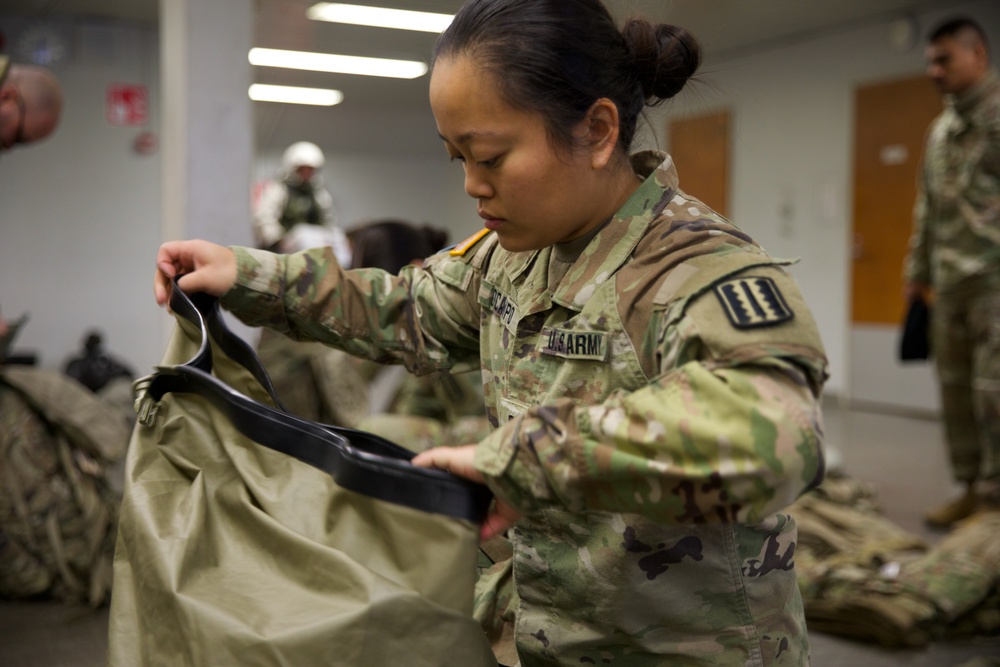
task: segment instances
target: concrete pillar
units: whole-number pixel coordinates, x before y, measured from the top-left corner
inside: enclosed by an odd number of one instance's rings
[[[253,112],[247,91],[253,76],[247,57],[254,37],[255,0],[160,0],[160,15],[163,119],[161,141],[162,163],[163,239],[202,238],[226,245],[251,245],[250,188],[254,149]]]

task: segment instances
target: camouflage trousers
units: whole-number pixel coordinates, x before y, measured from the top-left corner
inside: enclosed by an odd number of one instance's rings
[[[937,295],[931,318],[932,349],[939,379],[946,438],[953,474],[956,480],[964,482],[1000,477],[1000,287],[988,283],[997,282],[996,278],[981,280]]]

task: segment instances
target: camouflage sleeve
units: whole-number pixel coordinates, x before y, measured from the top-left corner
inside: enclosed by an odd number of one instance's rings
[[[716,522],[755,522],[787,505],[822,479],[821,420],[818,398],[827,368],[818,343],[794,345],[796,338],[809,343],[818,336],[804,311],[798,318],[805,334],[788,336],[778,345],[779,334],[762,331],[754,344],[731,347],[722,355],[716,327],[698,326],[693,318],[695,309],[708,309],[715,297],[702,298],[676,326],[664,327],[659,337],[662,357],[660,374],[639,390],[614,392],[602,405],[578,405],[563,399],[533,408],[493,433],[477,447],[475,462],[493,491],[526,514],[557,504],[572,511],[597,510],[637,513],[664,524]]]
[[[346,271],[340,267],[330,248],[317,248],[288,256],[246,248],[234,248],[238,265],[237,283],[221,300],[221,304],[249,326],[267,326],[297,340],[314,340],[381,363],[403,363],[412,373],[423,374],[438,370],[479,365],[479,305],[474,297],[479,285],[466,290],[458,289],[448,274],[463,271],[449,266],[447,260],[428,264],[430,268],[406,267],[396,276],[375,268]],[[471,268],[465,274],[467,284],[479,278]]]
[[[921,176],[917,185],[917,196],[915,202],[913,216],[913,231],[909,243],[909,249],[904,268],[904,279],[909,282],[914,282],[929,285],[931,280],[930,269],[927,221],[929,209],[928,197],[925,180],[921,169]]]

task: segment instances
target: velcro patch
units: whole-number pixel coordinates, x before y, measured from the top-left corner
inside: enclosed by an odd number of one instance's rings
[[[766,277],[742,277],[722,282],[714,286],[714,291],[733,326],[740,329],[748,329],[776,325],[794,318],[794,312],[790,309],[774,281]]]
[[[543,344],[541,351],[543,354],[572,359],[582,359],[598,361],[607,361],[609,346],[607,333],[599,331],[587,331],[567,330],[544,327],[541,333]]]

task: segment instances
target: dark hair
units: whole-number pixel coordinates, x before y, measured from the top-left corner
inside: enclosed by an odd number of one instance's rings
[[[400,269],[416,259],[423,259],[437,252],[448,244],[448,231],[425,225],[419,227],[403,221],[395,220],[381,220],[352,230],[347,234],[353,245],[351,267],[356,268],[380,268],[394,274],[398,273]]]
[[[643,19],[631,19],[620,31],[601,0],[470,0],[459,10],[448,29],[437,39],[433,59],[469,53],[479,65],[494,76],[504,100],[513,107],[542,114],[550,137],[557,146],[573,147],[572,131],[596,100],[608,97],[619,109],[619,146],[627,153],[634,138],[639,115],[647,105],[654,106],[678,94],[697,69],[701,59],[701,48],[693,35],[682,28],[665,24],[654,25]]]
[[[982,27],[975,21],[971,18],[962,16],[950,19],[936,26],[928,35],[928,42],[933,43],[941,39],[948,38],[953,38],[964,32],[973,32],[989,53],[989,42],[986,34]]]

